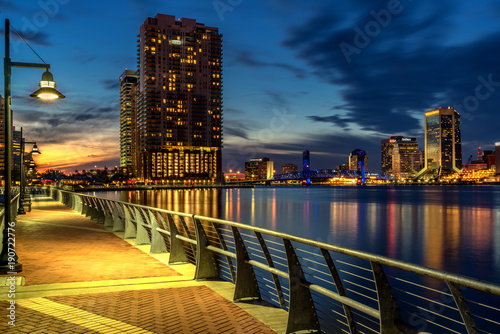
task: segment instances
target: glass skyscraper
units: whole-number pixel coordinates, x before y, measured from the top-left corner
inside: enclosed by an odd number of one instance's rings
[[[222,146],[222,37],[217,28],[206,26],[193,19],[181,18],[176,20],[172,15],[157,14],[154,18],[148,18],[140,28],[138,39],[138,74],[135,108],[135,128],[136,138],[132,138],[133,146],[132,160],[136,159],[134,168],[139,179],[153,181],[206,181],[213,182],[222,180],[221,152]]]
[[[392,136],[388,139],[382,140],[381,145],[382,174],[387,175],[392,175],[396,179],[404,179],[410,177],[414,177],[422,168],[422,162],[421,153],[416,138],[407,138],[403,136]]]
[[[450,107],[446,108],[440,108],[425,112],[425,151],[424,168],[418,173],[417,177],[427,174],[438,175],[448,174],[458,172],[462,167],[461,133],[460,130],[460,114],[454,109]]]

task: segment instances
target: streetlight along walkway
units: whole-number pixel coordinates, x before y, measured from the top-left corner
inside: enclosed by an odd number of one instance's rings
[[[33,199],[32,211],[19,217],[15,232],[16,251],[23,266],[23,272],[18,274],[17,285],[13,289],[7,276],[2,276],[0,291],[0,333],[271,333],[284,331],[287,312],[259,303],[234,303],[230,301],[234,287],[232,283],[220,281],[193,281],[194,265],[167,266],[168,254],[147,254],[150,246],[133,246],[133,240],[122,240],[119,233],[112,233],[101,226],[47,197],[38,197]],[[9,317],[11,301],[15,300],[15,323]]]

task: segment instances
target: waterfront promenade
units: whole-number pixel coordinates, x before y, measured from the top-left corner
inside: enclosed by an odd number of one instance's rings
[[[134,246],[134,239],[123,240],[120,232],[112,233],[100,225],[48,197],[37,197],[32,200],[32,211],[19,217],[15,232],[16,248],[23,270],[18,276],[14,299],[6,276],[1,276],[0,301],[0,333],[272,333],[285,331],[287,312],[261,303],[232,303],[234,287],[232,283],[215,280],[193,281],[195,266],[188,264],[168,266],[168,254],[148,254],[150,246]],[[8,310],[11,300],[15,300],[15,326],[9,325]]]

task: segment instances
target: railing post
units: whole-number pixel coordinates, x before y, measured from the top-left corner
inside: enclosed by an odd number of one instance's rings
[[[396,326],[402,323],[402,318],[400,312],[388,281],[381,264],[371,261],[370,262],[374,277],[377,293],[380,316],[380,330],[381,334],[400,334],[402,331]]]
[[[120,215],[120,211],[119,211],[117,203],[113,203],[112,205],[113,215],[113,227],[112,231],[115,232],[122,232],[125,230],[125,226],[124,221]]]
[[[458,309],[460,313],[468,334],[477,334],[478,332],[475,322],[472,316],[470,311],[466,300],[460,288],[457,284],[450,282],[446,282],[453,297]]]
[[[177,228],[170,214],[167,214],[167,218],[169,227],[170,235],[170,254],[168,264],[179,263],[185,263],[189,262],[188,257],[184,248],[182,241],[179,239],[177,239],[177,235],[179,235]]]
[[[154,211],[149,210],[149,217],[151,224],[151,242],[150,253],[163,253],[167,252],[167,249],[165,241],[162,236],[156,229],[160,227],[159,226],[156,215],[152,212]]]
[[[319,323],[316,311],[310,290],[301,284],[306,281],[304,274],[297,256],[290,240],[283,239],[287,258],[289,277],[289,302],[288,317],[286,333],[293,333],[299,331],[303,331],[307,330],[316,332],[320,331]]]
[[[258,240],[265,257],[268,264],[270,268],[275,268],[273,260],[263,237],[262,238],[262,234],[259,232],[255,232],[255,234]],[[280,305],[280,307],[286,307],[286,305],[284,297],[283,292],[279,278],[276,274],[272,273],[272,275],[276,290],[279,299]]]
[[[242,238],[237,228],[232,226],[232,230],[234,238],[236,254],[236,279],[233,300],[238,301],[246,298],[261,299],[260,291],[258,286],[256,277],[252,265],[245,262],[250,259]]]
[[[105,210],[105,216],[104,223],[104,227],[112,227],[114,226],[113,211],[110,206],[115,206],[112,202],[106,201],[103,203]]]
[[[86,216],[87,216],[87,212],[88,208],[87,200],[86,196],[80,196],[82,202],[81,215]]]
[[[320,248],[321,252],[330,271],[330,273],[337,289],[338,294],[341,296],[346,296],[345,290],[343,286],[342,281],[331,256],[328,250]],[[356,325],[353,316],[351,308],[349,306],[342,304],[345,316],[346,316],[347,323],[349,327],[350,333],[353,334],[357,333]]]
[[[104,199],[98,198],[96,198],[97,202],[97,223],[100,224],[104,224],[105,218],[105,213],[106,215],[104,204]]]
[[[131,238],[136,238],[137,232],[136,228],[132,222],[131,219],[131,214],[128,208],[124,205],[122,205],[123,213],[124,211],[125,220],[125,224],[124,239]]]
[[[98,214],[98,202],[97,198],[93,197],[91,198],[90,199],[91,206],[90,219],[92,220],[96,220],[97,222]]]
[[[208,238],[206,234],[200,221],[193,215],[192,219],[195,228],[197,245],[196,258],[196,264],[195,279],[204,279],[219,278],[219,273],[215,259],[214,253],[208,249],[209,243]]]
[[[81,213],[83,210],[83,204],[82,199],[80,195],[75,194],[74,196],[75,198],[75,206],[74,210]]]
[[[151,243],[150,239],[145,227],[144,226],[144,220],[141,213],[137,208],[138,207],[134,207],[135,219],[137,232],[136,230],[136,245],[147,245]]]

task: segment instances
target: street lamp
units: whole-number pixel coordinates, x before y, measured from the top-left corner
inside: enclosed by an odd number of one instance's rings
[[[18,67],[44,69],[47,71],[42,75],[42,79],[39,84],[41,88],[29,96],[52,100],[58,98],[64,98],[65,96],[58,92],[55,88],[55,83],[52,75],[49,71],[51,65],[44,63],[35,63],[12,62],[10,58],[10,31],[11,27],[8,18],[5,21],[5,47],[4,70],[4,128],[5,142],[4,140],[5,156],[4,177],[5,181],[4,194],[4,221],[2,245],[2,249],[0,255],[0,274],[15,273],[22,271],[22,265],[17,262],[17,256],[13,249],[9,249],[8,238],[8,226],[12,223],[11,200],[11,184],[12,142],[12,126],[11,103],[11,71],[12,67]],[[15,256],[9,256],[12,252]]]
[[[21,161],[20,166],[20,196],[19,203],[18,214],[26,214],[24,208],[25,186],[26,181],[25,178],[25,162],[24,158],[25,144],[33,144],[33,148],[30,154],[32,159],[32,154],[41,154],[37,146],[36,142],[28,142],[24,141],[23,136],[23,129],[21,126],[21,142],[20,149],[21,147],[20,158]],[[30,162],[34,162],[31,158]]]

